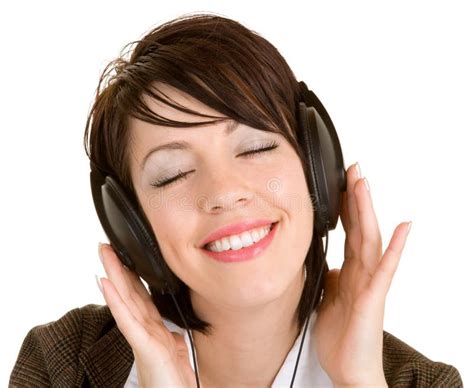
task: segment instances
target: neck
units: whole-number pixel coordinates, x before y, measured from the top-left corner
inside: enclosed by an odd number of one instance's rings
[[[304,275],[302,270],[288,288],[280,297],[262,306],[232,308],[213,305],[196,294],[191,293],[191,301],[196,312],[206,321],[212,323],[212,334],[207,336],[193,330],[193,338],[196,351],[200,378],[203,388],[220,387],[270,387],[299,334],[297,316],[297,308],[302,292],[304,284]]]

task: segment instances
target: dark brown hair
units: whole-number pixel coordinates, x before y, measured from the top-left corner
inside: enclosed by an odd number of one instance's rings
[[[230,118],[254,128],[279,133],[287,139],[299,156],[308,183],[308,163],[298,142],[297,110],[300,94],[298,82],[288,65],[277,49],[257,33],[230,19],[210,14],[195,14],[182,16],[154,28],[140,40],[131,42],[122,49],[119,57],[108,64],[101,75],[96,91],[96,97],[87,119],[84,137],[84,146],[89,159],[100,168],[117,178],[129,194],[140,212],[144,215],[131,180],[129,148],[130,132],[127,126],[128,118],[132,117],[158,125],[176,127],[185,127],[208,124]],[[309,311],[317,277],[320,271],[328,271],[327,264],[322,268],[322,239],[314,232],[313,240],[305,262],[308,274],[298,308],[298,321],[300,330]],[[204,115],[171,102],[156,87],[157,82],[167,84],[180,90],[221,113],[222,117]],[[156,114],[148,108],[143,99],[144,95],[148,95],[179,110],[213,119],[199,122],[177,122]],[[192,308],[188,286],[181,282],[179,291],[175,296],[190,328],[208,334],[210,324],[198,318]],[[179,326],[184,326],[171,297],[167,294],[163,295],[149,286],[152,298],[161,315]],[[123,51],[129,45],[136,45],[128,59]],[[322,289],[320,285],[317,300],[321,297]]]

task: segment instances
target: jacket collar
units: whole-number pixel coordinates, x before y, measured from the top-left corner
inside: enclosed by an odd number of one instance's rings
[[[110,330],[96,341],[89,347],[81,351],[79,355],[79,362],[84,371],[85,375],[80,378],[83,382],[86,375],[90,386],[124,386],[131,369],[134,359],[133,351],[123,335],[113,320],[114,324]]]

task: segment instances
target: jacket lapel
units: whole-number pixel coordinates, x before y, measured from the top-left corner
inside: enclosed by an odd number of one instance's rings
[[[124,386],[131,369],[134,359],[133,351],[123,335],[115,324],[107,333],[96,341],[88,348],[83,350],[79,355],[79,363],[83,368],[85,375],[80,378],[84,387],[84,378],[86,377],[91,387],[96,386],[100,387],[109,386]]]

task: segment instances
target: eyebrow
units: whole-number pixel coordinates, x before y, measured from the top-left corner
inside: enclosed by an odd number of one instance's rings
[[[143,169],[145,165],[148,158],[154,153],[158,151],[165,150],[184,150],[192,148],[191,144],[189,142],[182,140],[184,141],[175,141],[156,146],[150,149],[145,156],[140,164],[140,168]],[[233,119],[229,119],[227,124],[225,128],[225,135],[228,136],[236,130],[239,125],[239,123]]]

